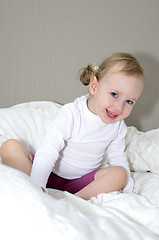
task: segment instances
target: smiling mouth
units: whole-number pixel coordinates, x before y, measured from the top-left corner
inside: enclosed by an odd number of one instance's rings
[[[107,114],[110,118],[114,118],[113,119],[117,117],[118,115],[106,109]]]

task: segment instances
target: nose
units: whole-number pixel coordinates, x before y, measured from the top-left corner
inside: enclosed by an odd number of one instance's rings
[[[121,101],[116,101],[115,107],[118,114],[118,115],[122,115],[124,110],[124,106],[125,104]]]

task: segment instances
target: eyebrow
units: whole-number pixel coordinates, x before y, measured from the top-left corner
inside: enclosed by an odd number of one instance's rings
[[[138,100],[131,98],[130,99],[136,102]]]

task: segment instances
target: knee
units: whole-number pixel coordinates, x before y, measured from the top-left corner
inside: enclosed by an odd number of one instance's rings
[[[18,140],[14,139],[9,139],[3,143],[0,148],[0,155],[2,158],[8,156],[14,152],[16,147],[20,144]]]
[[[113,167],[115,168],[114,171],[115,169],[115,174],[117,174],[119,181],[123,187],[124,188],[127,182],[128,177],[127,172],[125,168],[120,166]]]

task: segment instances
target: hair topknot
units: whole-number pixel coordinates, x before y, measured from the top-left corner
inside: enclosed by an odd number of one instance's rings
[[[96,76],[98,81],[103,77],[105,73],[109,71],[111,67],[113,67],[117,62],[121,62],[121,61],[125,62],[125,64],[123,68],[119,71],[125,72],[127,74],[131,75],[136,74],[140,74],[144,75],[144,72],[142,68],[136,58],[135,58],[131,55],[132,54],[119,52],[120,53],[115,53],[110,56],[107,58],[98,66],[94,63],[88,64],[87,67],[84,68],[80,70],[80,80],[82,84],[86,86],[89,85],[91,76]]]
[[[91,63],[87,65],[88,66],[80,70],[80,80],[82,84],[86,86],[89,85],[90,81],[90,77],[94,75],[95,77],[98,71],[98,65],[97,67],[95,63]]]

